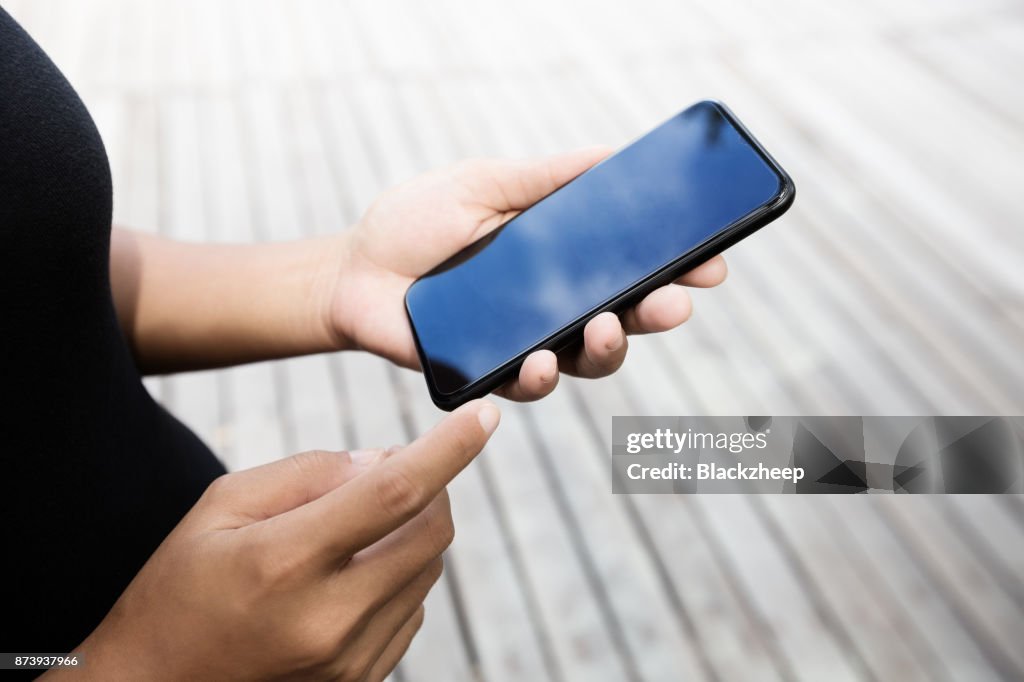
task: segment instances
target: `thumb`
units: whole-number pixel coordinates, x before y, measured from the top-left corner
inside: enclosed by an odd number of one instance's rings
[[[513,160],[489,159],[470,162],[459,167],[460,180],[473,189],[478,202],[498,211],[523,210],[555,191],[611,154],[611,147],[597,146],[538,159],[524,160]]]
[[[203,496],[205,502],[212,502],[218,514],[224,514],[243,522],[239,525],[257,522],[288,511],[319,498],[354,478],[381,459],[386,452],[382,449],[337,452],[318,450],[304,452],[253,468],[225,475],[214,481]]]

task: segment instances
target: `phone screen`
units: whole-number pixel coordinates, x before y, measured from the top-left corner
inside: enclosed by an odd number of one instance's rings
[[[745,217],[779,197],[785,178],[713,102],[701,102],[687,109],[529,208],[453,259],[413,284],[405,300],[428,376],[438,393],[449,395],[458,392],[622,294]]]

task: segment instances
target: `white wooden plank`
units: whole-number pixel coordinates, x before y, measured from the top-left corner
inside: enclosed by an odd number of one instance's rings
[[[662,597],[662,589],[645,549],[635,541],[634,530],[620,505],[608,504],[607,496],[611,486],[609,468],[592,451],[585,428],[574,415],[566,390],[547,397],[544,407],[531,411],[551,469],[548,476],[556,476],[567,506],[563,513],[573,514],[587,552],[586,560],[592,561],[626,645],[632,652],[633,662],[642,680],[675,675],[688,680],[707,679],[696,649]]]
[[[678,598],[666,594],[666,603],[678,602],[675,608],[683,612],[676,614],[687,628],[687,636],[695,638],[694,645],[718,679],[771,679],[792,677],[792,673],[766,620],[758,616],[743,588],[731,573],[729,565],[720,561],[674,497],[655,495],[635,495],[620,500],[625,507],[634,507],[639,518],[638,538],[644,535],[651,537],[649,551],[656,554],[664,577],[670,581]],[[592,382],[564,379],[575,403],[588,411],[591,424],[608,430],[613,414],[683,414],[704,412],[674,410],[674,393],[688,393],[656,372],[643,376],[642,389],[625,389],[634,374],[621,372],[600,382],[611,390],[594,391]]]
[[[943,358],[943,363],[949,371],[958,373],[957,382],[975,385],[982,398],[998,405],[1008,405],[1013,403],[1011,388],[1005,386],[1004,377],[995,373],[969,372],[961,368],[971,364],[972,346],[957,343],[956,338],[949,338],[953,333],[960,337],[975,334],[974,330],[961,324],[948,327],[944,331],[930,330],[933,325],[932,318],[946,313],[941,304],[922,307],[917,305],[920,295],[915,298],[894,297],[880,291],[876,295],[880,301],[884,295],[888,305],[892,305],[901,322],[913,329],[922,339],[926,339],[930,347]],[[863,281],[873,286],[878,278],[870,271],[876,267],[869,253],[858,249],[852,249],[845,252],[848,257],[848,263]],[[971,337],[981,344],[998,344],[1002,341],[982,334]],[[888,276],[902,276],[902,271],[889,271]],[[987,362],[986,356],[978,355],[976,361]],[[932,291],[926,291],[925,296],[932,297],[937,295]],[[802,206],[801,210],[806,212],[815,208]],[[921,282],[920,287],[926,287],[928,282]],[[947,248],[955,248],[951,243]]]
[[[566,679],[611,680],[627,679],[623,663],[605,628],[597,603],[587,587],[587,578],[577,556],[572,553],[572,542],[536,459],[535,446],[529,439],[519,410],[505,408],[502,426],[492,439],[490,463],[500,492],[511,510],[509,521],[518,545],[526,552],[525,572],[537,596],[542,618],[551,635],[553,648]]]
[[[988,110],[998,112],[1009,125],[1020,125],[1020,112],[1024,110],[1024,97],[1014,76],[1024,64],[1024,56],[1001,51],[993,30],[958,31],[955,35],[929,33],[911,36],[908,40],[901,41],[895,48],[913,56],[938,78],[946,80],[960,90],[958,95],[978,98]],[[1003,64],[1011,64],[1016,68],[1004,68]]]
[[[909,625],[912,621],[889,600],[888,595],[879,593],[864,574],[857,571],[851,562],[849,548],[840,543],[833,526],[824,524],[817,510],[823,503],[810,496],[787,496],[766,495],[757,498],[755,508],[766,514],[776,529],[816,586],[819,593],[861,654],[876,679],[933,680],[941,669],[933,665],[934,657],[918,641],[918,633]],[[849,520],[855,524],[858,518],[854,517]]]
[[[1017,604],[1024,611],[1024,573],[1021,569],[1024,565],[1024,527],[1021,523],[1023,519],[1014,512],[1007,499],[997,495],[955,495],[935,500],[935,505],[974,552],[987,569]]]
[[[872,592],[884,593],[905,612],[920,636],[924,638],[936,661],[951,680],[994,680],[1000,677],[965,628],[963,622],[951,607],[942,588],[930,580],[910,548],[891,532],[883,518],[869,508],[877,502],[877,496],[843,495],[820,496],[816,509],[822,520],[848,546],[848,555],[858,571],[864,571],[869,577]]]
[[[906,154],[888,138],[863,122],[833,98],[829,91],[808,84],[806,79],[795,77],[789,63],[792,59],[780,59],[776,54],[767,54],[760,58],[744,62],[745,71],[752,82],[768,83],[778,90],[776,98],[788,108],[816,114],[805,119],[811,131],[825,138],[835,151],[842,154],[865,184],[876,182],[875,178],[886,178],[888,189],[886,199],[893,207],[917,216],[917,224],[927,226],[933,239],[941,238],[948,247],[967,256],[978,254],[973,230],[964,230],[967,225],[984,229],[975,216],[972,205],[959,194],[946,191],[944,186],[925,176],[911,155]],[[985,267],[992,278],[1010,282],[1016,281],[1016,265],[1011,250],[986,254]],[[790,74],[785,79],[780,74]]]
[[[796,675],[803,680],[862,680],[863,672],[856,660],[829,635],[808,597],[806,589],[794,575],[770,537],[762,529],[761,522],[742,496],[726,495],[712,495],[693,501],[691,508],[701,510],[701,516],[715,534],[722,538],[725,551],[760,613],[772,624],[772,628]],[[733,540],[738,533],[742,533],[742,541]]]
[[[1015,191],[1024,181],[1024,173],[1014,161],[1024,150],[1019,128],[991,116],[989,110],[974,98],[965,97],[930,72],[882,42],[862,41],[839,50],[818,50],[813,60],[807,60],[805,51],[799,50],[791,56],[805,65],[803,72],[821,86],[828,82],[831,92],[844,106],[870,123],[873,130],[896,141],[925,173],[943,185],[956,178],[956,194],[971,202],[975,212],[989,218],[978,228],[1020,251],[1024,242],[1007,224],[1016,214]],[[978,172],[965,172],[965,160],[985,159],[984,167],[976,167]],[[869,82],[863,78],[863,73],[873,74]],[[918,123],[929,119],[928,129]],[[914,83],[913,91],[905,86]]]
[[[972,553],[968,551],[938,514],[928,497],[902,496],[881,496],[875,504],[898,533],[901,541],[913,549],[927,567],[928,572],[955,603],[961,615],[977,633],[987,653],[1001,672],[1019,676],[1024,674],[1024,652],[1019,645],[1019,633],[1024,622],[1021,610],[1009,597],[1005,586],[1000,585]]]

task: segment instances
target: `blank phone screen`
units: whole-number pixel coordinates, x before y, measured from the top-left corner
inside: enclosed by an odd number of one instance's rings
[[[687,109],[529,208],[457,257],[413,284],[407,295],[407,308],[430,376],[438,393],[452,395],[592,312],[780,196],[784,179],[714,102],[701,102]]]

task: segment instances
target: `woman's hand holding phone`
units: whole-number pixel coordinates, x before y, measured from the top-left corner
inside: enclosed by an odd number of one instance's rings
[[[593,148],[532,161],[472,159],[425,174],[381,194],[352,229],[313,239],[253,244],[193,244],[118,228],[112,232],[111,283],[120,324],[144,373],[178,372],[308,354],[355,349],[370,351],[406,368],[421,369],[403,298],[412,282],[602,160],[611,152],[608,148]],[[708,287],[721,283],[727,274],[724,260],[717,256],[668,285],[650,293],[639,304],[618,316],[605,312],[587,324],[582,345],[557,355],[546,350],[533,353],[524,362],[518,376],[495,392],[510,399],[524,401],[540,399],[555,389],[560,371],[593,379],[616,372],[626,356],[626,335],[664,331],[682,324],[690,315],[690,298],[682,285]]]
[[[603,146],[531,161],[471,159],[418,177],[383,194],[375,201],[355,228],[341,237],[333,264],[336,274],[319,280],[332,283],[332,294],[316,298],[329,302],[325,315],[338,347],[367,350],[408,368],[421,369],[404,304],[405,293],[413,281],[607,157],[611,150]],[[687,321],[692,305],[684,286],[713,287],[724,281],[727,271],[724,259],[718,255],[672,283],[654,291],[620,317],[608,312],[597,316],[586,325],[583,346],[557,355],[549,351],[536,351],[525,360],[518,377],[496,392],[511,400],[528,401],[544,397],[556,388],[559,372],[596,379],[614,373],[624,361],[627,348],[626,335],[666,331]]]
[[[406,448],[358,453],[308,452],[218,479],[156,551],[93,634],[76,650],[88,663],[81,671],[98,679],[235,679],[292,677],[339,680],[383,680],[395,666],[422,622],[424,598],[442,572],[441,554],[452,540],[454,531],[445,485],[479,453],[500,420],[496,406],[479,400],[464,405]],[[67,674],[55,668],[47,677]]]

